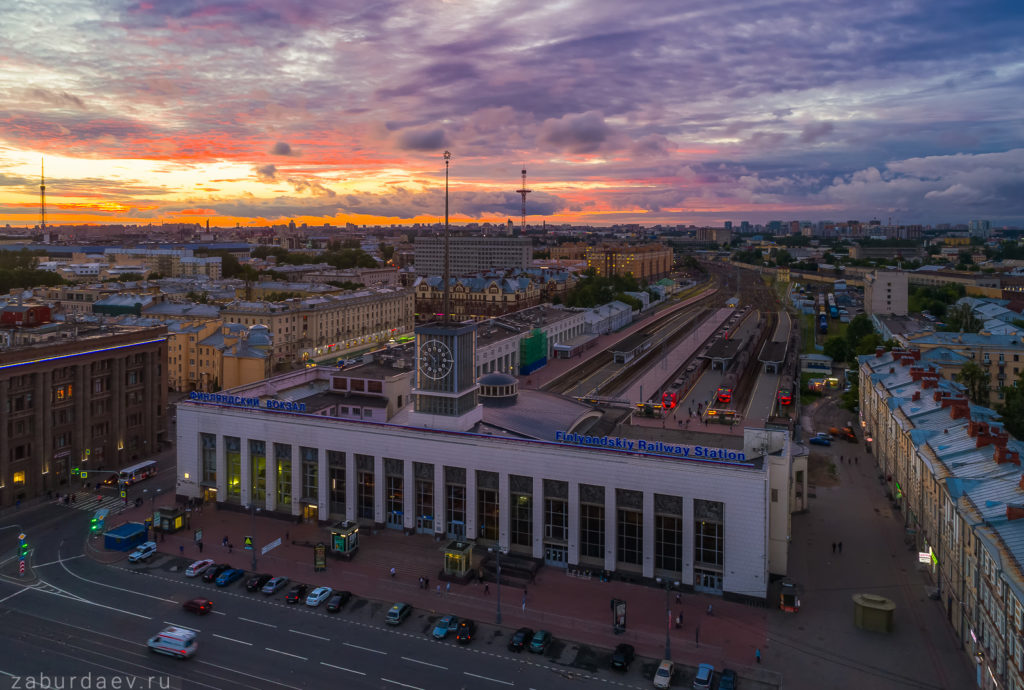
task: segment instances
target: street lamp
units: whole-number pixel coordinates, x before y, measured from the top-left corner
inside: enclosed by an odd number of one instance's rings
[[[657,577],[656,580],[659,584],[664,584],[666,593],[666,627],[665,650],[665,659],[671,660],[670,635],[672,619],[672,615],[670,601],[670,591],[673,586],[679,587],[681,582]]]
[[[251,520],[251,529],[250,534],[253,538],[253,542],[251,550],[252,552],[252,569],[254,573],[257,568],[257,560],[255,538],[255,515],[259,510],[253,500],[249,505]]]
[[[496,613],[496,624],[500,625],[502,621],[500,588],[501,586],[501,564],[500,557],[503,552],[500,546],[488,547],[488,551],[495,553],[496,561],[497,584],[496,587],[497,606]]]

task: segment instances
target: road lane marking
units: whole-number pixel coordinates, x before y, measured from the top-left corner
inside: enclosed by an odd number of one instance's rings
[[[65,558],[52,561],[46,563],[38,564],[33,564],[33,568],[40,568],[52,565],[61,563],[63,561],[67,561],[85,557],[84,554],[74,556]]]
[[[201,630],[193,627],[180,624],[165,620],[164,623],[172,626],[189,630],[196,632],[201,632]]]
[[[335,669],[340,670],[359,675],[363,676],[367,675],[363,672],[359,671],[335,665],[324,662],[319,662],[323,665]]]
[[[403,656],[402,659],[410,662],[432,667],[444,670],[448,670],[446,666],[443,666],[431,663],[408,657]]]
[[[71,558],[65,559],[58,554],[58,562],[68,574],[80,580],[96,585],[128,593],[161,601],[173,603],[178,603],[174,600],[165,598],[139,592],[134,590],[118,587],[101,582],[89,579],[72,572],[67,566],[65,562]]]
[[[506,685],[512,686],[514,683],[507,681],[492,678],[468,672],[464,672],[464,676],[465,675]]]
[[[201,659],[196,662],[220,669],[228,672],[245,676],[263,681],[267,683],[295,690],[304,690],[304,688],[290,685],[264,677],[246,673],[237,669],[215,664]]]
[[[268,627],[276,628],[276,625],[258,621],[242,617],[239,617],[239,621],[240,620]]]
[[[40,581],[44,584],[57,590],[55,593],[39,587],[30,588],[37,592],[68,599],[78,602],[118,612],[152,621],[152,617],[106,605],[86,599],[77,595],[70,594],[51,584]]]
[[[306,661],[308,661],[309,658],[298,655],[271,648],[265,648],[266,650],[274,652],[279,654],[288,656]]]
[[[403,687],[408,688],[412,690],[425,690],[417,686],[410,685],[393,680],[382,677],[381,678],[382,681]]]
[[[30,588],[27,586],[23,586],[22,588],[7,596],[2,599],[0,599],[0,603],[4,602],[18,595],[23,593]]]
[[[249,646],[252,646],[252,643],[224,636],[214,633],[213,636],[218,638],[237,643]]]
[[[318,639],[325,641],[330,641],[330,638],[325,637],[292,629],[289,629],[290,632]]]
[[[379,650],[369,648],[345,642],[342,645],[366,651],[383,655],[387,655],[387,652]]]

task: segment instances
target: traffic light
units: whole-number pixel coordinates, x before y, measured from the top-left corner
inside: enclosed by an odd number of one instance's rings
[[[22,541],[20,544],[20,558],[25,558],[28,554],[29,546],[26,542]]]
[[[95,516],[91,520],[91,526],[90,531],[95,532],[99,530],[100,528],[99,522]]]

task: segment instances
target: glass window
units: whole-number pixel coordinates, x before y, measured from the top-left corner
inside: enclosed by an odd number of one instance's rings
[[[617,560],[623,563],[635,565],[641,565],[643,547],[642,532],[642,513],[638,511],[618,509],[618,539]]]
[[[677,573],[682,571],[682,521],[679,516],[655,515],[655,568],[667,570]]]
[[[580,504],[580,556],[603,559],[605,544],[605,523],[604,506],[592,504]]]
[[[202,467],[202,480],[203,484],[216,485],[216,437],[214,434],[200,433],[201,441]]]
[[[386,479],[386,509],[389,515],[394,519],[400,520],[404,513],[404,506],[403,477],[397,476],[388,476]]]
[[[259,440],[250,440],[249,443],[252,501],[256,502],[258,506],[265,504],[266,496],[266,442]]]
[[[227,480],[227,500],[232,500],[236,501],[240,500],[240,472],[241,468],[240,437],[224,436],[225,446]]]
[[[498,491],[491,489],[478,489],[478,507],[479,537],[484,539],[493,540],[498,540]]]
[[[344,515],[346,503],[346,485],[345,452],[327,450],[327,457],[330,482],[328,494],[331,513]]]
[[[416,513],[417,517],[425,520],[432,520],[434,511],[433,494],[433,482],[430,480],[418,479],[416,482]]]
[[[318,499],[318,448],[300,447],[300,456],[302,464],[303,490],[302,495],[303,499],[317,501]]]
[[[532,545],[532,496],[523,494],[511,494],[511,525],[510,543],[528,547]]]
[[[279,509],[289,507],[292,502],[292,449],[290,444],[283,444],[275,443],[274,448],[276,472],[277,505]]]
[[[371,471],[360,471],[358,474],[358,517],[375,521],[374,500],[374,488],[375,484],[374,473]]]
[[[464,526],[465,522],[465,487],[462,485],[448,484],[446,487],[446,514],[450,525]],[[460,531],[449,528],[448,532],[453,532]]]
[[[723,545],[722,524],[708,521],[699,521],[695,527],[695,560],[701,564],[722,567],[723,563]]]
[[[560,541],[567,541],[567,529],[568,519],[567,500],[545,498],[545,538]]]

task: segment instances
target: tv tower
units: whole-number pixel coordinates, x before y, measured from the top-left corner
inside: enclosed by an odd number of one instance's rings
[[[45,177],[44,160],[41,158],[41,177],[40,190],[41,230],[44,234],[44,242],[46,241],[45,232],[46,234],[45,215]]]
[[[526,222],[526,195],[532,191],[527,188],[526,179],[527,170],[524,167],[521,171],[522,177],[522,185],[520,189],[516,190],[516,193],[521,195],[522,199],[521,216],[521,225],[520,234],[525,236]]]

